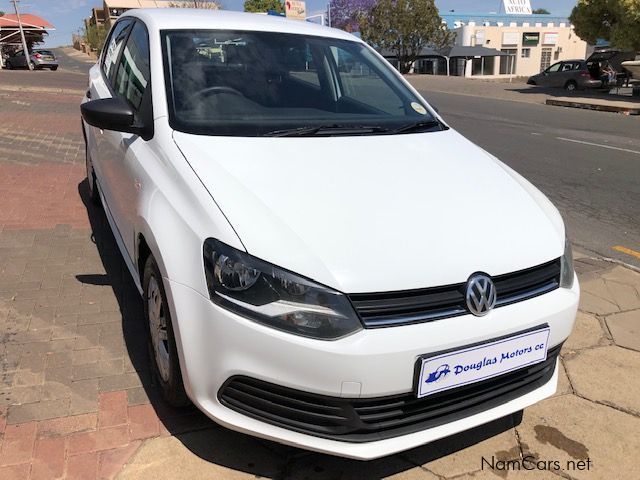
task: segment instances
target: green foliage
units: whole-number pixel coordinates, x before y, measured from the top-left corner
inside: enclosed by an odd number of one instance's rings
[[[433,0],[378,0],[368,15],[362,15],[359,19],[362,38],[376,48],[380,50],[390,50],[397,56],[401,73],[407,73],[423,48],[427,46],[441,48],[452,44],[455,37],[454,33],[446,29],[444,25]]]
[[[610,41],[611,45],[621,49],[640,51],[640,1],[636,0],[580,0],[574,8],[569,18],[575,27],[576,34],[586,41],[593,44],[600,38]]]
[[[84,35],[86,43],[93,49],[97,50],[99,56],[103,47],[108,33],[108,29],[104,26],[88,25],[85,29],[85,33]]]
[[[535,14],[549,14],[551,13],[547,10],[543,8],[539,8],[532,10],[532,13]]]
[[[279,13],[284,13],[284,3],[279,0],[245,0],[244,5],[244,11],[249,12],[254,12],[263,13],[271,10],[275,11]]]

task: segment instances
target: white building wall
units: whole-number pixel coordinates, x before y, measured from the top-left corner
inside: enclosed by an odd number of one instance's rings
[[[529,76],[540,72],[543,52],[551,54],[550,64],[561,60],[578,59],[585,59],[587,54],[587,43],[579,38],[575,33],[572,27],[566,24],[537,24],[526,26],[516,26],[512,23],[511,25],[479,25],[475,24],[465,25],[455,29],[456,33],[456,45],[472,46],[476,45],[499,50],[516,50],[515,65],[515,76]],[[526,33],[538,34],[539,39],[537,45],[523,45],[523,35]],[[494,76],[509,76],[500,74],[500,59],[496,56]],[[471,76],[471,61],[469,61],[465,76]],[[523,49],[529,49],[527,53],[529,57],[523,56]]]

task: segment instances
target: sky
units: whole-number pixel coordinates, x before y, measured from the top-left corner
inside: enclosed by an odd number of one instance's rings
[[[52,47],[71,44],[71,34],[77,31],[82,27],[84,18],[89,16],[92,7],[102,6],[102,1],[98,0],[21,0],[20,11],[26,13],[32,13],[43,17],[55,26],[56,30],[51,32],[46,42],[47,46]],[[436,0],[436,4],[443,14],[452,10],[462,13],[483,13],[496,12],[501,5],[501,0]],[[532,8],[545,8],[552,14],[558,16],[568,16],[572,8],[576,4],[576,0],[531,0]],[[322,12],[326,10],[327,0],[306,0],[308,15]],[[220,0],[225,9],[243,11],[243,0]],[[0,0],[0,11],[13,14],[13,5],[7,0]]]

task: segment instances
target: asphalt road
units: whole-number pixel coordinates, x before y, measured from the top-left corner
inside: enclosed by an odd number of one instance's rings
[[[479,97],[463,94],[422,91],[426,98],[437,107],[445,119],[462,134],[502,160],[524,176],[546,194],[562,212],[572,242],[583,249],[640,267],[640,259],[632,254],[618,251],[613,247],[623,247],[640,253],[640,117],[557,107],[532,103]],[[508,221],[495,212],[495,221]]]

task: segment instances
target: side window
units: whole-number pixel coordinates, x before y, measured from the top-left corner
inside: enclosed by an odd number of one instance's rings
[[[561,63],[559,62],[555,64],[548,68],[547,72],[556,72],[560,69]]]
[[[148,36],[146,30],[141,23],[136,22],[130,34],[121,56],[119,65],[115,76],[114,89],[117,94],[128,100],[135,109],[139,109],[150,78],[149,63],[149,45]]]
[[[111,76],[120,51],[124,43],[128,29],[127,27],[131,25],[131,20],[122,20],[117,22],[112,31],[107,44],[102,64],[102,69],[107,79],[111,80]]]

